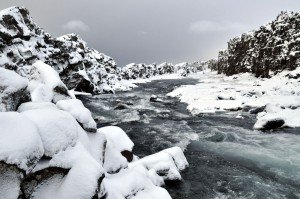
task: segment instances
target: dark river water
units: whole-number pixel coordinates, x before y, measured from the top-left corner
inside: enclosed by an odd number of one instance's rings
[[[178,80],[160,80],[141,85],[131,91],[94,96],[84,96],[80,98],[98,120],[98,127],[109,125],[116,125],[122,128],[135,143],[134,153],[140,157],[148,155],[169,147],[178,146],[185,150],[185,154],[190,165],[189,169],[182,174],[184,181],[174,184],[165,185],[172,198],[260,198],[300,198],[300,129],[283,129],[271,132],[254,131],[255,115],[242,113],[244,119],[236,118],[238,113],[234,112],[193,116],[186,111],[186,104],[180,103],[178,99],[167,97],[167,93],[182,85],[196,84],[197,80],[187,78]],[[158,102],[150,102],[150,98],[154,93],[162,100]],[[117,105],[121,103],[123,107]]]

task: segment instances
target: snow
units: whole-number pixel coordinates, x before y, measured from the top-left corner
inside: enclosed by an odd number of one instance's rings
[[[22,15],[21,14],[19,10],[19,7],[11,7],[0,11],[0,19],[3,20],[3,17],[7,15],[13,16],[13,17],[18,25],[21,29],[22,30],[11,28],[7,28],[1,24],[0,23],[0,28],[3,33],[6,34],[10,35],[11,37],[15,37],[20,34],[21,31],[24,36],[31,34],[30,33],[30,31],[28,27],[24,24]]]
[[[99,133],[103,133],[106,137],[108,141],[109,141],[114,145],[115,149],[121,152],[125,150],[132,151],[134,144],[127,135],[122,129],[116,126],[108,126],[98,129]]]
[[[194,115],[219,112],[244,110],[263,107],[270,103],[272,107],[281,107],[276,109],[276,111],[267,111],[262,115],[258,115],[258,122],[254,127],[258,129],[269,120],[276,118],[274,117],[282,118],[285,122],[285,127],[300,127],[300,121],[299,109],[300,105],[300,83],[297,79],[289,78],[289,74],[297,74],[298,68],[294,71],[284,71],[275,75],[268,79],[266,78],[257,78],[249,73],[245,73],[231,76],[219,75],[208,70],[193,75],[193,77],[199,79],[199,84],[182,86],[167,94],[172,97],[178,97],[183,102],[187,103],[188,105],[187,109]]]
[[[267,122],[271,121],[282,120],[285,122],[282,127],[300,127],[300,118],[299,120],[300,114],[300,110],[299,108],[295,109],[280,107],[279,105],[269,104],[268,104],[265,109],[265,111],[258,114],[257,117],[257,121],[254,126],[255,129],[263,129]]]
[[[27,90],[28,80],[20,76],[16,73],[14,71],[8,70],[5,69],[0,67],[0,111],[15,111],[20,103],[24,102],[29,100],[29,93]]]
[[[0,160],[5,162],[8,164],[12,164],[16,165],[21,169],[27,171],[42,157],[44,153],[43,144],[41,139],[37,128],[34,123],[24,116],[18,113],[14,112],[2,112],[0,115],[0,138]]]
[[[81,127],[79,125],[73,117],[68,113],[60,110],[56,110],[52,108],[43,108],[41,109],[35,109],[22,112],[21,114],[31,120],[37,127],[39,131],[40,136],[42,140],[45,151],[45,155],[51,157],[60,151],[65,149],[70,146],[74,146],[78,138],[78,132]]]
[[[122,155],[119,150],[116,149],[114,144],[109,140],[107,140],[105,151],[104,163],[103,166],[105,170],[109,173],[115,173],[119,171],[119,170],[127,167],[128,166],[127,159],[123,156]]]
[[[56,102],[62,99],[71,98],[66,87],[61,80],[57,72],[50,66],[46,64],[41,61],[37,61],[32,65],[30,79],[29,83],[29,87],[28,87],[31,93],[32,102],[33,101],[38,101],[38,102],[42,101],[49,102],[53,101]],[[63,92],[65,93],[60,93],[56,90],[62,90],[59,92]]]
[[[133,168],[140,165],[145,167],[146,168],[150,169],[154,169],[158,174],[164,178],[164,180],[180,180],[182,179],[178,169],[173,159],[172,155],[169,154],[171,153],[165,152],[158,152],[160,153],[153,154],[145,157],[129,164],[129,168]]]
[[[127,164],[127,159],[120,153],[123,151],[132,151],[134,145],[133,143],[127,135],[121,128],[114,126],[109,126],[105,127],[99,128],[97,133],[105,135],[107,141],[105,153],[104,164],[104,168],[105,168],[107,172],[112,173],[116,172],[121,169],[127,167],[128,163]]]
[[[187,161],[186,157],[185,157],[183,152],[181,148],[179,147],[171,147],[173,148],[169,148],[162,151],[159,153],[167,153],[172,156],[173,160],[174,160],[175,164],[179,171],[182,171],[186,169],[187,167],[188,169],[189,163]]]
[[[80,198],[78,199],[92,198],[95,194],[98,187],[98,180],[104,175],[104,171],[100,164],[94,159],[80,142],[73,147],[71,147],[64,151],[62,151],[54,156],[50,162],[50,166],[65,168],[70,168],[70,170],[66,176],[59,182],[53,182],[56,184],[54,189],[48,189],[49,185],[47,185],[46,189],[36,189],[35,193],[33,198],[43,198],[47,199],[54,198],[59,198],[63,199],[72,198]]]
[[[167,191],[160,188],[155,185],[152,181],[158,181],[162,182],[162,179],[156,174],[154,177],[152,171],[150,175],[148,170],[141,166],[136,166],[135,168],[131,168],[123,170],[116,174],[108,175],[105,177],[101,185],[101,196],[106,195],[107,199],[126,198],[171,198]]]
[[[88,139],[88,144],[85,145],[85,148],[88,150],[92,157],[102,165],[103,165],[105,159],[105,155],[107,140],[104,134],[100,133],[92,133],[94,134],[89,133],[88,135],[87,133]],[[83,143],[82,140],[81,143]]]
[[[17,111],[19,112],[23,112],[25,111],[37,109],[48,108],[57,109],[57,106],[56,108],[55,104],[48,102],[25,102],[27,103],[23,103],[19,106]]]
[[[15,72],[10,70],[5,69],[0,67],[0,83],[1,87],[5,88],[4,91],[1,92],[0,97],[3,96],[4,96],[10,93],[13,93],[21,89],[22,89],[26,88],[28,84],[28,80],[27,79],[22,77]]]
[[[70,113],[82,126],[86,131],[92,132],[96,132],[97,130],[96,122],[93,120],[91,112],[86,108],[80,100],[76,99],[69,99],[67,100],[61,100],[56,103],[56,106],[60,109]]]

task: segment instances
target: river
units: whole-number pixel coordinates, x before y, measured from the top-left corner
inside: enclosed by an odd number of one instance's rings
[[[165,96],[177,87],[183,85],[189,85],[199,83],[194,79],[185,78],[174,80],[158,80],[143,84],[128,92],[119,92],[115,94],[108,94],[93,96],[80,96],[86,107],[90,109],[98,120],[98,127],[109,125],[116,125],[122,128],[135,143],[134,153],[140,157],[145,156],[175,145],[185,149],[185,154],[190,165],[189,169],[182,174],[184,181],[177,183],[167,184],[166,188],[174,199],[191,198],[263,198],[300,198],[300,129],[282,129],[271,132],[256,131],[252,128],[255,122],[255,115],[242,112],[243,118],[236,118],[237,113],[233,112],[192,116],[186,109],[186,105],[175,98]],[[150,102],[150,97],[154,94],[163,100],[157,102]],[[121,103],[126,106],[117,106]]]

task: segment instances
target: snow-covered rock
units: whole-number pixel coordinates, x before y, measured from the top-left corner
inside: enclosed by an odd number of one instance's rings
[[[78,138],[78,132],[81,128],[74,118],[68,113],[64,111],[58,110],[51,108],[43,108],[41,109],[34,109],[21,112],[21,115],[26,116],[30,120],[37,126],[40,136],[42,140],[45,152],[45,156],[51,157],[55,154],[71,146],[75,145]]]
[[[20,104],[22,103],[30,100],[30,96],[28,90],[27,92],[28,81],[13,71],[4,69],[5,68],[0,68],[0,112],[7,111],[15,111]]]
[[[282,127],[299,127],[300,125],[300,118],[299,120],[300,114],[300,106],[298,107],[286,107],[272,104],[268,104],[263,112],[259,113],[257,116],[257,121],[254,126],[255,129],[268,130],[274,129]]]
[[[156,174],[154,174],[146,169],[142,166],[136,166],[135,168],[125,169],[116,174],[108,175],[105,177],[101,185],[101,189],[100,196],[105,196],[109,199],[114,199],[119,198],[117,199],[130,198],[160,198],[164,199],[171,198],[167,191],[157,186],[162,186],[163,180]]]
[[[160,75],[177,73],[182,76],[186,76],[192,72],[196,73],[194,72],[202,71],[203,69],[202,65],[197,62],[192,63],[188,63],[186,62],[174,65],[170,63],[165,62],[158,65],[154,64],[146,65],[148,64],[140,64],[132,63],[125,66],[117,69],[118,79],[123,79],[127,80],[134,79],[145,79]]]
[[[129,164],[129,168],[133,168],[137,166],[143,166],[146,168],[155,170],[156,173],[164,178],[164,180],[180,180],[182,179],[178,169],[173,159],[173,157],[170,153],[166,152],[160,152],[155,154],[147,156],[143,158],[133,162]]]
[[[67,88],[61,80],[57,72],[50,66],[46,64],[41,61],[36,61],[32,66],[30,74],[30,79],[28,88],[29,88],[31,95],[32,101],[37,102],[53,102],[55,103],[60,100],[66,99],[70,99],[71,97],[69,93]]]
[[[71,198],[80,198],[78,199],[92,198],[96,195],[103,177],[104,177],[104,171],[102,167],[89,153],[81,143],[77,143],[76,146],[67,149],[57,154],[51,159],[47,168],[36,172],[27,178],[23,186],[26,198],[43,198],[47,199],[54,198],[60,198],[64,199]]]
[[[22,76],[29,77],[30,71],[33,63],[40,60],[52,66],[59,74],[63,81],[69,89],[73,89],[81,91],[98,93],[108,90],[114,90],[114,84],[117,83],[116,78],[116,64],[113,59],[93,49],[89,48],[86,44],[78,35],[72,34],[62,36],[58,38],[53,37],[38,26],[29,15],[29,11],[23,7],[13,7],[0,11],[0,52],[0,66],[15,71]]]
[[[0,151],[0,160],[8,164],[15,165],[19,168],[25,171],[29,171],[37,162],[44,154],[44,150],[42,141],[39,135],[39,131],[35,124],[26,117],[19,113],[15,112],[2,112],[0,115]]]
[[[104,134],[107,140],[106,148],[105,152],[104,167],[105,168],[107,172],[112,173],[116,172],[123,168],[125,168],[128,166],[128,162],[131,162],[133,158],[132,150],[134,145],[127,135],[121,128],[113,126],[109,126],[98,129],[98,133],[100,133]]]
[[[81,101],[77,99],[69,99],[67,100],[61,100],[56,103],[56,106],[60,109],[69,112],[81,125],[86,131],[91,132],[95,132],[97,131],[97,127],[96,123],[93,119],[90,111],[86,108],[85,107]]]
[[[127,135],[120,127],[114,126],[106,126],[108,127],[103,127],[97,130],[99,131],[105,135],[108,141],[112,142],[112,143],[116,148],[119,152],[126,151],[124,150],[131,151],[133,150],[134,144]]]
[[[56,105],[50,102],[27,102],[25,103],[24,103],[19,106],[17,111],[20,112],[28,111],[29,110],[40,109],[47,108],[52,109],[50,108],[54,109],[58,109]]]
[[[166,149],[160,152],[163,153],[167,153],[171,155],[175,163],[175,164],[179,171],[182,171],[188,168],[189,164],[181,148],[179,147],[173,147],[171,148]]]
[[[229,41],[227,49],[219,52],[217,67],[213,67],[220,73],[224,73],[227,75],[231,75],[239,73],[248,72],[254,73],[258,77],[270,77],[274,71],[276,73],[285,70],[293,70],[300,66],[300,31],[299,27],[300,21],[300,14],[295,12],[285,12],[280,13],[275,20],[261,27],[255,31],[243,34],[239,37],[234,38]],[[290,78],[297,78],[297,75],[291,75]]]

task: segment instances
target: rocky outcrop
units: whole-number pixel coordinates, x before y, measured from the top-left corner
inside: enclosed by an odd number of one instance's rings
[[[181,63],[174,65],[170,63],[165,62],[158,65],[154,64],[140,64],[132,63],[125,66],[117,69],[118,79],[125,79],[125,80],[141,78],[144,79],[159,75],[178,73],[182,76],[187,76],[188,74],[197,72],[203,70],[203,64],[200,62],[186,63],[188,62]]]
[[[269,77],[272,72],[276,73],[285,69],[289,70],[293,70],[299,66],[300,66],[300,14],[293,12],[281,12],[274,21],[264,26],[261,26],[258,30],[248,33],[246,33],[229,41],[227,49],[219,52],[217,67],[218,73],[223,73],[227,75],[231,75],[239,73],[248,72],[254,73],[258,77]]]
[[[27,91],[28,82],[27,80],[19,75],[13,71],[0,68],[0,112],[7,111],[16,111],[18,107],[20,104],[25,102],[30,101],[30,95],[28,89]]]
[[[116,81],[116,64],[113,59],[93,49],[89,48],[86,44],[78,35],[72,34],[67,35],[56,38],[47,33],[36,24],[30,16],[28,10],[22,7],[11,7],[0,12],[0,67],[16,71],[19,74],[24,77],[28,77],[33,63],[40,60],[52,66],[59,74],[62,80],[69,89],[73,89],[81,91],[96,93],[106,92],[112,90]]]

